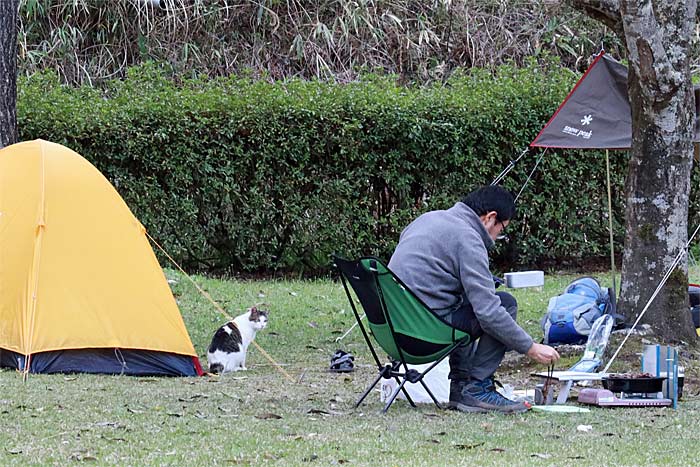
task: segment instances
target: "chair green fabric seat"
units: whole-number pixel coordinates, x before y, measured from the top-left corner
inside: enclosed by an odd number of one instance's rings
[[[415,405],[404,388],[406,382],[422,384],[437,406],[441,406],[423,381],[423,377],[459,345],[467,343],[472,339],[467,333],[454,328],[440,318],[427,306],[378,258],[370,257],[363,257],[356,260],[346,260],[334,254],[334,263],[340,274],[341,280],[359,326],[378,367],[379,375],[357,403],[357,408],[381,378],[395,378],[399,385],[386,404],[384,411],[388,409],[400,390],[403,391],[411,405]],[[369,330],[375,341],[388,355],[392,362],[383,365],[380,361],[360,317],[347,284],[351,286],[367,317]],[[430,362],[434,363],[421,373],[408,368],[407,364],[425,364]]]
[[[387,267],[378,260],[373,258],[362,258],[359,263],[369,272],[375,269],[383,297],[390,315],[395,334],[411,337],[415,340],[414,346],[419,348],[412,352],[411,346],[402,346],[402,352],[407,364],[423,364],[435,361],[444,355],[445,350],[456,342],[468,336],[465,332],[458,330],[441,320],[405,286],[398,279]],[[370,330],[379,344],[392,359],[400,360],[400,354],[390,327],[386,319],[373,321],[372,317],[368,317]],[[420,342],[434,345],[426,345]]]

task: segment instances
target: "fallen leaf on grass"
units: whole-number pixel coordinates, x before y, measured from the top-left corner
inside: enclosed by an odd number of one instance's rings
[[[131,409],[133,408],[127,407],[127,412],[134,414],[139,414],[143,413],[143,410]]]
[[[266,420],[271,419],[282,419],[282,416],[272,413],[262,413],[264,414],[255,415],[255,418]]]
[[[172,412],[168,412],[167,414],[168,416],[177,417],[182,417],[183,414],[182,413]]]
[[[440,444],[440,441],[435,439],[430,439],[428,440],[427,441],[427,442],[435,444]]]
[[[70,460],[86,462],[89,461],[95,461],[99,460],[96,457],[89,454],[85,454],[85,455],[78,453],[73,453],[69,458]]]
[[[6,448],[6,451],[10,454],[14,455],[19,454],[20,454],[24,451],[20,448]]]
[[[318,326],[319,325],[315,322],[312,321],[307,323],[311,328],[317,328]]]
[[[613,436],[617,436],[617,434],[610,432],[605,432],[607,433],[603,433],[601,436],[611,437]]]
[[[578,425],[576,429],[580,432],[587,432],[585,433],[592,431],[592,428],[594,428],[590,425]]]
[[[74,381],[78,379],[78,377],[64,377],[64,381]]]
[[[313,414],[330,415],[330,413],[324,410],[318,409],[311,409],[306,413]]]
[[[570,456],[566,458],[568,459],[585,459],[585,457],[580,455],[576,455],[578,456]]]
[[[481,443],[469,444],[457,444],[454,446],[456,449],[465,450],[469,450],[481,446],[485,444],[485,442],[479,442]]]
[[[530,456],[531,457],[537,457],[543,459],[548,459],[552,456],[550,454],[536,453],[535,453]]]
[[[118,437],[115,437],[113,438],[102,435],[100,435],[100,438],[106,440],[106,441],[121,442],[125,442],[126,440],[126,439]]]
[[[505,452],[506,450],[502,448],[493,448],[488,451],[497,452]]]
[[[314,454],[312,454],[312,455],[308,457],[305,457],[301,460],[304,462],[308,462],[313,461],[317,459],[318,459],[318,455]]]
[[[183,402],[191,402],[197,400],[195,399],[203,398],[207,398],[208,396],[204,394],[195,394],[193,395],[188,397],[184,397],[178,398],[178,401]]]
[[[219,406],[218,409],[219,410],[222,412],[226,413],[230,413],[231,411],[231,409]]]

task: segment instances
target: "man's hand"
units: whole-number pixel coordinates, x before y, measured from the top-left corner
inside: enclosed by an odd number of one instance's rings
[[[550,346],[536,343],[533,343],[527,353],[527,356],[536,361],[540,363],[549,365],[554,363],[559,360],[560,356],[556,350]]]

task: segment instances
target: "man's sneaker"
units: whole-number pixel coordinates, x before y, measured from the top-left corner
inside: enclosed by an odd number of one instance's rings
[[[511,413],[520,413],[525,412],[530,409],[530,404],[526,402],[517,402],[509,400],[496,391],[494,381],[491,377],[482,381],[476,380],[463,381],[465,380],[452,380],[450,385],[449,408],[463,412],[476,413],[492,412]]]

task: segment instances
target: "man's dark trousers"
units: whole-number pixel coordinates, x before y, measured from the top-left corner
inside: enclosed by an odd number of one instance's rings
[[[462,303],[454,309],[445,313],[438,313],[454,327],[470,334],[473,342],[461,346],[450,355],[450,371],[449,378],[453,380],[466,380],[471,379],[483,380],[492,376],[502,361],[506,351],[510,350],[502,343],[482,330],[472,308],[471,304],[463,297]],[[502,305],[515,321],[517,314],[517,300],[507,292],[495,292],[501,301]]]

